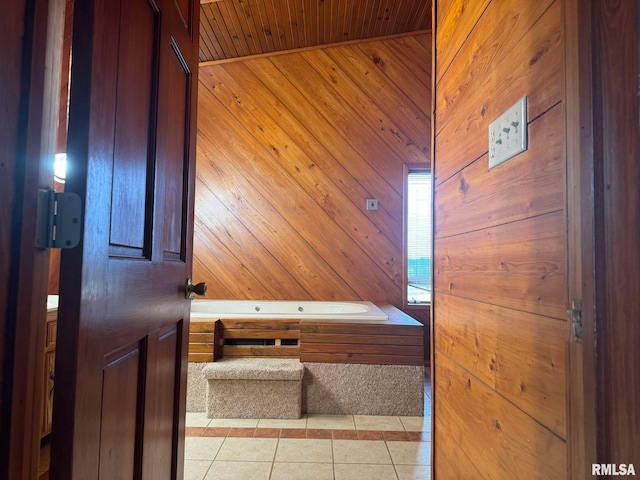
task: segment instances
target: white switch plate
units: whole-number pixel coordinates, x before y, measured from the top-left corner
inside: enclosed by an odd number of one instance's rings
[[[489,125],[489,168],[493,168],[527,149],[527,97],[525,96]]]
[[[366,202],[366,209],[369,210],[377,210],[378,208],[378,200],[376,199],[367,199]]]

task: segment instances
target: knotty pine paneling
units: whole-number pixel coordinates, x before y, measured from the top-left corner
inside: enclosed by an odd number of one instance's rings
[[[411,36],[372,40],[362,43],[200,66],[198,138],[193,278],[209,283],[209,298],[262,299],[370,300],[401,305],[402,277],[402,179],[404,163],[430,163],[430,101],[429,32]],[[378,198],[378,211],[365,210],[366,198]]]
[[[434,470],[437,478],[564,478],[566,470],[566,350],[567,326],[564,151],[563,52],[562,1],[445,0],[436,2],[435,140],[434,169],[435,183],[434,304],[435,386]],[[528,98],[529,150],[492,169],[488,170],[488,125],[525,94]]]
[[[554,432],[564,438],[566,434],[565,369],[565,355],[566,327],[564,322],[547,317],[496,306],[450,295],[440,295],[438,301],[438,320],[435,334],[436,348],[486,384],[501,392],[505,398],[533,417],[539,419]]]
[[[472,49],[468,54],[459,56],[442,79],[438,88],[447,98],[436,98],[436,108],[440,107],[436,132],[442,154],[435,180],[436,184],[445,180],[479,157],[487,151],[488,126],[523,95],[527,94],[528,123],[542,115],[562,99],[562,87],[563,55],[561,6],[558,0],[537,20],[520,40],[508,50],[508,54],[502,57],[476,57],[476,49]],[[493,41],[485,35],[472,33],[469,39],[469,46]],[[502,15],[502,3],[498,6],[492,1],[484,15]],[[503,30],[506,26],[480,21],[478,28],[488,28],[490,32]],[[448,83],[448,76],[459,76],[455,83]],[[468,73],[464,75],[458,74],[460,70]]]
[[[437,237],[437,245],[434,256],[435,292],[453,295],[562,319],[566,317],[565,296],[564,230],[564,220],[562,212],[557,212],[444,238]]]
[[[530,148],[511,161],[508,168],[487,169],[488,158],[486,153],[461,171],[440,184],[438,188],[439,201],[435,208],[436,229],[441,238],[557,211],[563,200],[563,184],[557,181],[563,174],[563,127],[564,115],[563,104],[554,106],[550,111],[530,124],[528,132],[534,138],[544,138],[545,142],[532,142]]]
[[[434,415],[436,438],[434,442],[435,467],[438,478],[533,479],[556,479],[565,478],[566,464],[564,441],[540,423],[500,395],[496,395],[494,390],[445,356],[438,356],[435,363],[435,401],[436,411]],[[463,464],[468,460],[474,466],[466,465],[461,473],[448,467],[462,459]],[[464,445],[463,449],[450,450],[452,445]],[[476,477],[475,472],[481,473]]]
[[[321,45],[413,32],[431,28],[431,1],[417,0],[325,0],[221,0],[214,2],[202,2],[200,16],[200,60],[205,62]]]

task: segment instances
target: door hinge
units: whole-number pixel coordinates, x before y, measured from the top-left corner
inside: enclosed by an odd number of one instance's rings
[[[39,189],[37,207],[36,246],[40,248],[58,248],[67,249],[75,247],[80,242],[82,201],[77,194],[68,192],[58,193],[51,189]]]
[[[571,318],[573,331],[576,338],[581,340],[583,337],[583,326],[582,303],[582,299],[573,299],[571,306],[571,310],[567,310],[567,315]]]

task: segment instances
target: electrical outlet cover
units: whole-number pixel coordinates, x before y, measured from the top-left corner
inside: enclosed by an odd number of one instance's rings
[[[527,97],[525,96],[489,125],[489,168],[492,168],[506,161],[527,149]]]

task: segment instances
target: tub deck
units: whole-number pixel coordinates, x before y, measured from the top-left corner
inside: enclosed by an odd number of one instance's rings
[[[378,305],[389,317],[387,321],[371,323],[359,321],[327,322],[312,320],[305,320],[300,323],[300,361],[305,362],[375,364],[402,365],[424,365],[424,348],[423,325],[405,313],[391,305]]]
[[[263,356],[289,358],[298,358],[304,362],[402,365],[422,365],[424,361],[423,324],[389,304],[376,304],[390,317],[383,321],[352,320],[286,319],[265,319],[235,318],[231,319],[201,318],[192,320],[190,333],[189,362],[210,362],[225,357],[246,357]],[[269,343],[264,345],[230,345],[240,340],[252,339]]]

